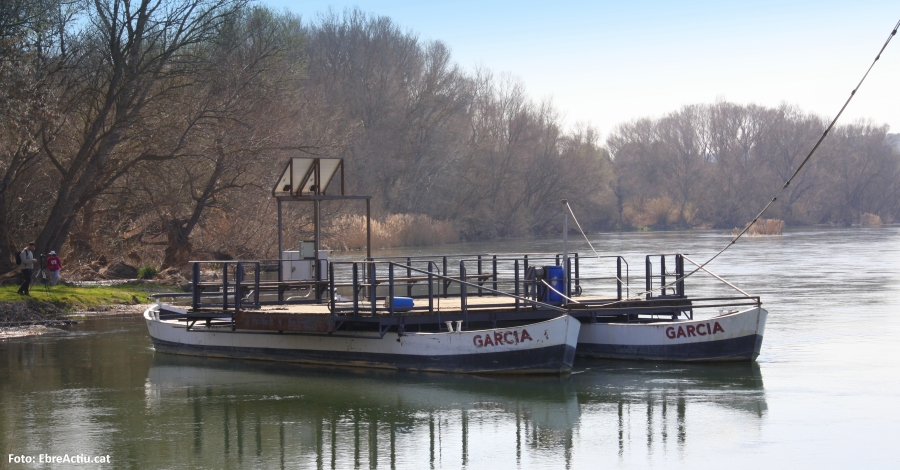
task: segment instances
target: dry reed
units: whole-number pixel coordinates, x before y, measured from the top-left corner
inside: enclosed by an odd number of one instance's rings
[[[776,219],[760,219],[750,227],[746,234],[751,236],[782,235],[785,224],[784,220]],[[732,236],[737,236],[741,231],[735,227],[732,232]]]
[[[676,205],[669,197],[651,198],[641,202],[628,202],[623,209],[623,217],[628,225],[635,227],[665,227],[673,225],[677,222],[679,213]]]
[[[863,227],[876,228],[881,227],[883,223],[881,217],[875,214],[869,213],[863,213],[860,218],[860,225]]]
[[[388,216],[384,221],[372,220],[372,249],[412,246],[435,245],[459,242],[459,232],[448,222],[435,220],[425,215],[411,214],[396,214]],[[324,243],[333,250],[342,251],[363,249],[366,245],[366,221],[364,216],[346,216],[337,219],[325,237]]]

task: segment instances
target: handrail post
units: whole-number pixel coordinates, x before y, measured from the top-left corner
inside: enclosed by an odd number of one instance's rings
[[[284,282],[283,276],[283,272],[284,266],[283,261],[281,258],[282,254],[280,252],[278,263],[278,279],[279,283]],[[285,288],[280,286],[277,290],[277,300],[279,304],[284,304],[284,292]]]
[[[660,292],[660,295],[666,295],[666,255],[659,255],[659,287],[662,288],[662,292]]]
[[[646,287],[646,299],[650,300],[652,296],[652,264],[650,255],[647,255],[645,259],[645,273],[646,277],[645,281]]]
[[[627,261],[624,257],[620,257],[625,267],[625,276],[624,280],[625,288],[625,296],[630,298],[630,267]]]
[[[334,280],[334,266],[333,262],[328,264],[329,274],[329,291],[330,289],[329,300],[330,308],[332,313],[335,313],[336,307],[335,289]]]
[[[235,312],[239,312],[241,305],[241,284],[244,278],[243,273],[243,265],[241,261],[238,261],[235,267],[235,285],[234,294]]]
[[[442,256],[443,264],[443,276],[449,276],[448,269],[448,263],[447,256]],[[449,283],[446,281],[442,282],[443,288],[443,295],[446,299],[448,296]]]
[[[406,281],[407,287],[407,296],[412,298],[412,287],[413,289],[412,283],[409,279],[412,277],[411,262],[411,258],[407,256],[406,260],[407,270],[407,283]]]
[[[353,312],[354,316],[359,316],[359,296],[358,273],[358,265],[355,261],[352,265],[352,272],[353,294]]]
[[[578,253],[576,252],[574,255],[574,279],[576,288],[576,292],[578,291],[577,287],[580,287],[580,262]]]
[[[617,256],[617,296],[617,300],[622,300],[622,283],[623,285],[622,276],[622,256]]]
[[[223,298],[223,311],[227,311],[228,307],[227,297],[228,295],[228,264],[224,261],[222,265],[223,267],[222,284]]]
[[[520,308],[520,301],[518,297],[520,296],[520,283],[519,264],[519,260],[515,258],[514,263],[514,293],[516,297],[515,300],[515,311],[518,312]]]
[[[377,315],[377,296],[376,267],[374,261],[370,261],[369,270],[370,277],[369,278],[369,290],[371,306],[371,313],[373,317]]]
[[[254,296],[255,308],[260,308],[260,284],[261,268],[261,264],[258,260],[255,263],[255,294]]]
[[[315,294],[315,300],[321,303],[322,299],[320,284],[321,280],[321,262],[323,261],[318,258],[318,238],[316,244],[316,257],[313,261],[313,266],[315,270],[313,274]]]
[[[467,292],[466,275],[466,271],[464,266],[464,262],[462,259],[460,262],[460,279],[463,283],[460,283],[460,293],[461,309],[463,313],[467,316]]]
[[[195,310],[199,308],[200,302],[200,290],[198,284],[200,281],[200,263],[195,261],[192,265],[192,309]]]
[[[678,280],[676,286],[676,292],[679,296],[683,297],[685,295],[684,276],[684,258],[682,254],[677,254],[675,259],[676,263],[676,275]]]
[[[478,284],[479,286],[483,285],[482,272],[482,255],[477,255],[477,264]],[[479,287],[478,291],[478,295],[481,296],[483,295],[483,290]]]
[[[497,264],[497,255],[495,254],[492,259],[492,278],[493,282],[492,286],[493,290],[498,290]]]
[[[394,263],[389,261],[389,273],[388,280],[389,284],[388,288],[389,310],[390,316],[394,316]]]
[[[433,266],[434,262],[430,260],[427,261],[428,267],[428,295],[429,309],[429,313],[433,313],[434,294],[433,290]]]

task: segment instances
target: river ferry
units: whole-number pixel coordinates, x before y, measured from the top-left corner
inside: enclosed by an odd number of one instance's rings
[[[461,373],[566,373],[572,370],[580,323],[561,306],[494,289],[491,299],[466,295],[474,287],[484,294],[483,284],[497,276],[481,272],[468,277],[464,271],[452,274],[431,262],[372,259],[370,250],[365,260],[356,262],[329,262],[327,251],[319,249],[320,205],[327,201],[365,201],[367,217],[367,240],[370,240],[370,196],[344,196],[343,160],[330,158],[291,158],[272,194],[278,204],[279,260],[194,262],[189,307],[159,303],[143,313],[156,351],[203,356],[288,361],[326,365],[341,365]],[[314,238],[295,251],[283,250],[282,204],[293,200],[313,205]],[[336,194],[327,191],[335,180],[340,181]],[[503,313],[511,305],[525,314]],[[421,294],[421,286],[427,284],[427,293]]]
[[[155,348],[161,352],[207,356],[459,373],[569,373],[576,354],[591,357],[680,361],[755,360],[760,351],[766,315],[759,298],[745,294],[733,297],[689,298],[685,293],[685,256],[676,253],[645,257],[646,292],[632,297],[628,264],[622,256],[586,257],[573,253],[485,254],[391,258],[367,258],[357,261],[329,260],[328,252],[319,248],[320,203],[335,200],[364,200],[368,219],[370,197],[343,195],[343,161],[329,158],[291,158],[272,193],[278,204],[279,260],[192,261],[192,286],[189,294],[163,294],[159,297],[189,297],[189,305],[157,303],[143,314]],[[294,251],[283,249],[282,204],[293,200],[313,205],[314,237]],[[694,317],[700,308],[723,308],[722,315]],[[608,276],[595,276],[597,262],[614,265]],[[340,174],[338,195],[325,192]]]

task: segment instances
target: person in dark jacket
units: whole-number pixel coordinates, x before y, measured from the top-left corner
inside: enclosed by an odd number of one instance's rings
[[[17,292],[22,295],[30,296],[29,289],[33,275],[35,243],[31,243],[20,253],[21,263],[20,265],[23,281]]]

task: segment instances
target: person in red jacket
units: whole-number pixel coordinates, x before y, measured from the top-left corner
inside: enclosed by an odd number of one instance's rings
[[[62,266],[60,260],[55,251],[51,251],[46,261],[46,267],[49,273],[49,282],[51,286],[56,285],[59,281],[59,274]]]

